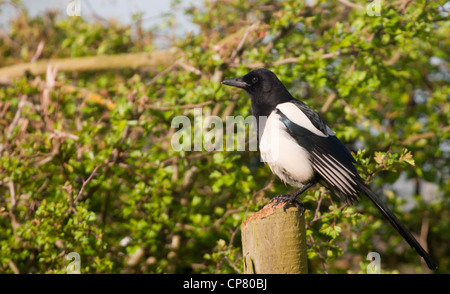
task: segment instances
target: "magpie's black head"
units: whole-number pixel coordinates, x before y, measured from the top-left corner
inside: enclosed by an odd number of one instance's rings
[[[264,68],[260,68],[249,72],[249,73],[242,77],[228,79],[221,82],[223,84],[244,89],[251,97],[252,106],[259,105],[272,110],[279,104],[293,99],[292,97],[282,83],[273,72]]]

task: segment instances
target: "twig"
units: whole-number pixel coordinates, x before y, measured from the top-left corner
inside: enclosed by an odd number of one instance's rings
[[[242,49],[245,44],[245,42],[250,32],[251,31],[258,27],[259,23],[257,22],[248,27],[238,45],[232,53],[229,59],[230,60],[234,60],[237,55]]]
[[[9,213],[14,234],[16,230],[19,226],[20,226],[17,220],[15,213],[17,202],[15,190],[14,183],[11,179],[8,178],[8,185],[10,192],[11,207]]]
[[[212,229],[211,230],[218,227],[220,223],[221,223],[226,220],[227,217],[236,213],[241,213],[239,212],[243,211],[244,207],[240,207],[240,208],[233,209],[229,209],[224,213],[222,217],[218,218],[208,229]],[[248,211],[248,206],[246,208]]]
[[[275,178],[272,177],[272,178],[268,184],[266,186],[259,190],[253,193],[252,198],[253,198],[260,193],[267,190],[272,188]]]
[[[190,72],[192,72],[198,76],[202,76],[203,74],[200,70],[188,64],[187,64],[181,60],[178,60],[178,65],[184,69]]]
[[[168,67],[162,71],[156,74],[150,81],[146,83],[146,87],[147,86],[154,84],[158,78],[165,75],[173,70],[178,67],[180,67],[199,76],[202,76],[203,74],[200,70],[190,65],[185,63],[182,58],[177,60],[172,64]]]
[[[228,261],[228,262],[233,268],[236,272],[238,274],[240,274],[240,272],[239,268],[235,265],[233,261],[232,261],[226,256],[224,256],[224,259]]]
[[[327,270],[326,269],[326,258],[322,255],[320,251],[315,250],[317,254],[321,260],[322,265],[324,273],[327,274],[328,274]],[[315,244],[316,246],[316,243],[311,233],[310,238],[310,239],[314,246]]]
[[[341,55],[346,55],[355,54],[357,53],[352,51],[350,52],[345,52],[345,53],[338,50],[339,51],[328,53],[326,53],[319,56],[310,56],[306,59],[310,60],[314,60],[318,58],[325,59],[329,59],[337,57]],[[275,66],[293,63],[298,63],[300,58],[296,57],[289,57],[287,58],[278,60],[268,64],[271,66]],[[265,66],[265,63],[261,62],[256,63],[246,64],[246,67],[251,68],[257,68]],[[236,67],[240,65],[241,64],[230,64],[235,67]]]
[[[319,217],[314,217],[314,219],[309,222],[308,225],[308,226],[315,222],[320,220],[324,218],[325,217],[327,216],[325,215],[323,215]],[[344,203],[346,204],[344,204],[337,208],[337,210],[342,210],[348,206],[348,204]]]
[[[13,130],[18,123],[20,119],[22,111],[22,109],[25,104],[27,96],[26,95],[22,95],[18,104],[18,108],[13,120],[9,126],[7,131],[6,133],[6,137],[9,138],[10,138],[11,135]]]
[[[230,239],[228,246],[229,247],[231,247],[233,243],[238,231],[239,231],[241,227],[239,226],[238,226],[232,231]],[[236,265],[226,256],[225,257],[226,259],[233,268],[235,269],[236,273],[240,273],[240,271]]]
[[[85,180],[83,180],[83,184],[73,203],[75,204],[77,202],[83,191],[88,182],[94,177],[95,173],[97,170],[101,165],[97,165],[92,172],[89,177]]]
[[[402,3],[399,8],[399,12],[402,14],[404,14],[408,5],[413,1],[411,0],[406,0],[402,1]]]
[[[359,116],[358,112],[354,110],[354,108],[347,103],[342,97],[339,92],[339,90],[335,87],[333,87],[333,90],[336,94],[339,99],[343,105],[349,109],[353,116],[358,117],[360,117]]]
[[[338,0],[340,3],[350,8],[362,10],[365,8],[362,5],[356,4],[346,0]]]
[[[429,229],[429,219],[427,215],[425,213],[422,218],[422,223],[421,227],[419,240],[424,249],[428,251],[427,240],[428,233]]]
[[[326,101],[321,108],[319,112],[322,113],[322,114],[327,112],[329,108],[332,104],[337,96],[335,92],[331,92],[328,97]]]
[[[278,41],[279,40],[290,32],[291,32],[294,27],[295,29],[295,24],[293,23],[289,23],[289,24],[282,28],[278,30],[276,34],[269,43],[265,46],[264,51],[264,52],[269,53]],[[307,15],[304,13],[302,13],[302,16]]]
[[[182,105],[177,108],[181,109],[186,109],[199,108],[204,106],[209,105],[215,102],[214,100],[210,100],[205,102],[197,104],[190,104]],[[164,111],[170,111],[175,109],[175,107],[174,106],[170,107],[159,106],[148,104],[150,105],[146,105],[146,108],[155,110]]]
[[[22,77],[28,72],[34,75],[39,75],[45,73],[49,64],[57,65],[60,72],[69,72],[103,70],[107,70],[125,68],[141,68],[145,67],[148,72],[157,72],[159,67],[173,64],[177,57],[179,50],[170,48],[169,50],[156,50],[149,52],[130,53],[126,54],[106,55],[81,57],[59,58],[47,60],[39,60],[35,62],[16,64],[0,68],[0,80],[4,79],[6,81]]]
[[[9,267],[10,267],[14,274],[20,274],[20,271],[19,270],[11,258],[8,262]]]
[[[177,60],[171,65],[162,71],[156,74],[150,81],[146,83],[146,86],[149,86],[155,83],[158,78],[170,72],[178,66],[179,61]]]
[[[401,50],[398,50],[390,59],[386,61],[386,65],[391,66],[395,64],[400,58],[402,55],[402,54]]]
[[[436,133],[434,132],[426,132],[424,133],[414,134],[402,142],[402,145],[408,145],[414,142],[418,141],[422,139],[430,139],[436,136]],[[450,132],[450,125],[442,128],[442,131],[443,133]]]
[[[79,139],[80,138],[76,135],[62,131],[55,129],[54,129],[52,134],[49,137],[50,140],[54,138],[60,139],[61,138],[69,138],[75,140],[75,141]]]
[[[450,17],[448,16],[444,17],[442,17],[433,19],[430,21],[435,22],[442,21],[446,21],[450,20]]]
[[[324,197],[325,191],[325,189],[321,189],[321,194],[319,200],[317,201],[317,205],[313,219],[308,223],[308,227],[309,226],[316,221],[320,219],[318,216],[320,209],[322,201]]]
[[[216,272],[214,273],[218,274],[220,267],[220,266],[223,262],[223,260],[226,260],[236,272],[237,273],[239,274],[240,272],[239,268],[236,266],[234,262],[225,255],[224,250],[221,251],[222,255],[222,259],[217,263]],[[230,240],[228,244],[224,249],[230,248],[232,245],[234,241],[234,239],[237,233],[240,229],[240,226],[237,226],[233,231],[229,230],[231,231],[231,235]]]
[[[50,104],[51,99],[50,98],[50,92],[54,89],[56,85],[56,81],[58,70],[58,66],[56,65],[48,64],[47,66],[46,73],[46,77],[44,89],[42,90],[41,101],[41,108],[42,112],[46,125],[46,127],[48,131],[52,131],[53,129],[53,122],[49,117],[48,109]]]
[[[34,55],[31,59],[30,61],[33,62],[37,61],[41,55],[43,51],[45,45],[45,41],[43,40],[41,40],[38,45],[38,46]]]

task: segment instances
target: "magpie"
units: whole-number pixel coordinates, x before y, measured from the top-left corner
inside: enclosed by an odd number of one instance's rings
[[[250,97],[252,113],[256,120],[257,139],[262,160],[267,163],[272,171],[284,182],[299,189],[291,194],[280,194],[273,198],[274,204],[284,203],[283,210],[290,204],[294,204],[302,213],[305,206],[297,199],[301,194],[316,183],[320,183],[341,200],[351,205],[363,195],[367,196],[384,216],[400,234],[424,259],[431,271],[437,269],[437,264],[399,220],[365,183],[359,175],[354,165],[356,161],[349,151],[322,119],[311,107],[293,97],[273,72],[264,68],[258,68],[241,77],[223,80],[221,84],[237,87],[245,90]]]

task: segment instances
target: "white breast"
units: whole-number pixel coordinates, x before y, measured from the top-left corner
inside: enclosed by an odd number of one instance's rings
[[[260,142],[261,158],[268,164],[272,171],[274,173],[283,181],[293,186],[300,187],[313,177],[313,171],[308,152],[295,141],[289,134],[279,115],[273,112],[268,118]]]

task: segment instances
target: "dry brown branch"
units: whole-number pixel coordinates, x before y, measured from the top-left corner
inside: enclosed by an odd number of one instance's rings
[[[337,88],[334,88],[333,90],[337,96],[338,98],[345,107],[351,112],[353,116],[358,117],[360,117],[359,116],[358,112],[343,99],[339,92]]]
[[[319,250],[315,250],[316,253],[321,260],[323,270],[324,274],[328,274],[328,272],[326,268],[327,261],[326,257],[323,256]],[[314,239],[312,234],[309,235],[312,244],[315,245],[317,244]]]
[[[107,70],[125,68],[145,68],[152,72],[157,72],[159,67],[165,67],[174,63],[177,57],[178,50],[173,49],[167,50],[157,50],[147,53],[134,53],[113,55],[95,56],[72,58],[65,58],[46,60],[42,60],[30,63],[24,63],[0,68],[0,80],[10,80],[24,76],[28,72],[34,75],[44,74],[47,70],[48,65],[57,66],[60,72],[92,71],[99,70]]]
[[[258,68],[266,66],[275,66],[282,65],[286,64],[299,63],[299,58],[297,57],[289,57],[287,58],[281,59],[268,64],[266,63],[261,62],[246,64],[246,67],[251,68]],[[319,56],[310,56],[309,55],[308,60],[314,60],[318,58],[325,59],[329,59],[337,57],[341,55],[342,54],[340,50],[338,50],[338,51],[330,53],[326,53]],[[231,66],[236,67],[240,66],[240,64],[232,63]],[[354,54],[354,52],[350,52],[352,53],[345,53],[348,54]]]
[[[179,60],[178,61],[178,65],[187,71],[191,72],[197,75],[198,76],[202,76],[203,74],[200,70],[186,63],[181,59]]]
[[[16,196],[16,191],[14,183],[11,179],[7,177],[2,181],[0,181],[0,185],[4,185],[8,187],[9,188],[11,205],[9,211],[9,215],[11,220],[11,224],[13,231],[14,236],[17,241],[21,241],[21,237],[15,233],[20,226],[20,224],[17,219],[16,212],[16,208],[19,200]],[[12,270],[13,268],[10,263],[10,266]]]
[[[214,103],[213,99],[209,101],[197,104],[190,104],[182,105],[177,108],[181,109],[187,109],[200,108],[207,105]],[[170,111],[176,109],[176,107],[169,107],[159,106],[148,104],[150,105],[146,105],[146,108],[155,110],[164,111]]]
[[[391,3],[390,4],[397,7],[398,11],[400,14],[404,14],[406,10],[408,5],[412,2],[414,1],[412,0],[398,0],[400,1],[395,1]]]
[[[428,236],[429,226],[429,220],[428,216],[424,214],[422,218],[422,222],[421,227],[419,241],[423,248],[427,251],[428,251],[427,236]]]
[[[38,45],[36,51],[34,55],[31,59],[31,62],[34,62],[38,60],[42,53],[45,45],[45,41],[43,40],[41,40]]]
[[[241,273],[240,269],[238,268],[234,262],[225,255],[223,251],[222,252],[223,255],[221,261],[220,260],[218,264],[217,262],[216,273],[217,274],[218,274],[220,269],[220,266],[224,260],[228,262],[230,266],[234,269],[237,274]],[[228,244],[229,245],[225,247],[224,250],[233,246],[233,243],[237,233],[240,229],[240,225],[233,230],[229,230],[231,234],[230,240]]]
[[[328,97],[326,101],[321,108],[319,112],[323,114],[323,113],[327,112],[329,108],[332,104],[337,96],[335,92],[331,92]]]
[[[127,266],[132,267],[136,266],[141,261],[145,254],[145,250],[144,247],[139,247],[135,252],[135,253],[131,255],[127,261]]]
[[[178,65],[178,61],[176,61],[171,65],[167,67],[167,68],[160,72],[155,75],[150,81],[146,83],[146,86],[149,86],[155,83],[159,77],[163,76],[175,69]]]
[[[364,8],[363,6],[346,0],[338,0],[340,3],[350,8],[355,9],[363,10]]]
[[[148,86],[154,84],[158,78],[165,75],[173,70],[179,66],[180,67],[199,76],[202,76],[203,74],[201,71],[190,65],[186,63],[181,59],[179,59],[162,71],[158,73],[147,83],[145,84]]]
[[[9,138],[11,137],[12,133],[12,132],[19,122],[21,117],[22,109],[25,106],[27,97],[26,95],[22,95],[19,102],[17,111],[16,112],[12,122],[11,123],[8,127],[8,129],[6,133],[6,137]]]
[[[20,274],[20,272],[18,268],[15,264],[11,258],[8,262],[8,266],[10,267],[14,274]]]
[[[434,132],[426,132],[424,133],[414,134],[409,137],[402,142],[402,145],[408,145],[422,139],[430,139],[436,136],[436,133]],[[442,128],[443,133],[445,133],[450,132],[450,125]]]
[[[73,202],[75,204],[77,202],[83,191],[88,182],[94,177],[95,173],[97,170],[101,165],[97,165],[93,170],[89,177],[85,180],[83,180],[83,183],[81,188],[79,192]]]
[[[212,151],[202,152],[198,153],[184,157],[177,156],[166,159],[162,161],[161,161],[160,165],[163,166],[169,165],[170,164],[183,158],[188,159],[194,159],[204,157],[216,152],[218,151],[216,150],[210,150]]]
[[[56,80],[58,71],[58,67],[51,64],[48,64],[46,72],[46,76],[45,85],[42,91],[41,100],[41,110],[43,114],[46,124],[47,129],[50,131],[54,130],[53,129],[53,122],[49,117],[48,112],[48,108],[50,104],[50,92],[55,88],[56,84]]]
[[[212,50],[216,52],[225,59],[228,59],[228,63],[232,63],[234,58],[237,57],[240,50],[236,50],[255,41],[261,39],[262,34],[258,33],[261,31],[265,31],[268,29],[266,25],[260,22],[258,22],[248,27],[244,27],[240,29],[234,33],[228,35],[224,38],[212,46]],[[234,54],[233,58],[226,57],[228,56],[232,57]],[[233,53],[236,52],[236,54]]]
[[[244,34],[242,38],[237,46],[233,51],[229,59],[232,60],[234,60],[240,51],[242,50],[249,35],[249,33],[255,30],[259,27],[260,24],[257,22],[253,24],[246,29]]]

